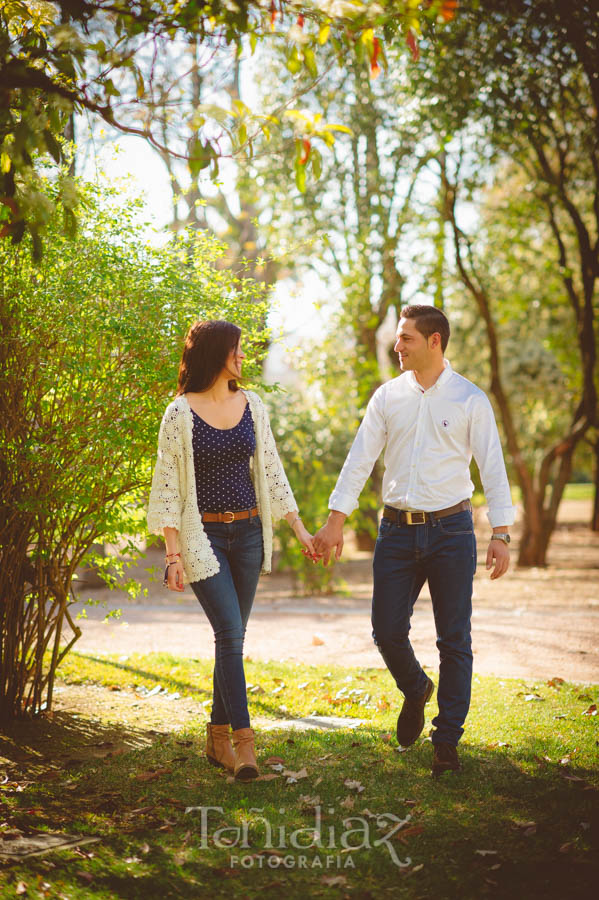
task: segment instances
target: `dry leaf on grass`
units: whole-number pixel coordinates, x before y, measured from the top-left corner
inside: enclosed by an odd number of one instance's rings
[[[282,775],[295,780],[299,780],[308,777],[307,769],[304,767],[296,772],[291,770],[285,769],[282,771]]]
[[[350,790],[354,790],[359,793],[363,791],[364,789],[363,785],[358,781],[350,779],[346,779],[343,783]]]
[[[266,773],[268,774],[263,774],[256,777],[255,781],[269,781],[277,778],[280,777],[277,773]]]
[[[135,780],[143,781],[147,781],[154,780],[166,774],[170,774],[172,770],[169,768],[160,768],[155,770],[151,770],[135,775]]]
[[[582,713],[582,715],[589,716],[596,716],[597,714],[597,708],[596,704],[592,704],[589,708]]]
[[[344,800],[340,802],[340,806],[346,809],[353,809],[355,802],[355,798],[348,795]]]
[[[277,756],[269,756],[264,762],[265,765],[273,765],[280,764],[284,765],[285,761],[281,757]]]
[[[343,875],[331,876],[323,875],[321,879],[322,883],[330,887],[334,887],[336,886],[343,887],[348,885],[347,879]]]

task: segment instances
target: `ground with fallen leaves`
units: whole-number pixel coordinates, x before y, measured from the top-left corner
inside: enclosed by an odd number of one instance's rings
[[[576,686],[559,678],[527,680],[476,677],[467,730],[459,749],[464,771],[433,781],[430,772],[432,749],[427,733],[437,704],[430,702],[424,733],[412,748],[399,750],[394,734],[397,711],[396,690],[387,671],[369,668],[342,668],[255,661],[247,662],[248,693],[252,722],[256,726],[260,779],[245,786],[208,764],[201,752],[211,688],[211,662],[167,655],[91,658],[73,653],[63,671],[64,679],[115,702],[112,712],[98,703],[93,713],[62,709],[36,722],[15,723],[1,737],[0,850],[10,854],[10,846],[34,831],[97,837],[101,840],[5,864],[0,869],[0,896],[91,898],[250,897],[386,897],[399,891],[406,897],[590,898],[598,879],[599,771],[597,766],[599,685]],[[196,709],[184,722],[165,721],[166,709]],[[314,720],[330,714],[339,717],[315,729]]]

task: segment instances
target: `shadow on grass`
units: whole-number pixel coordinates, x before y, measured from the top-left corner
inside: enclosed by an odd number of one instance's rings
[[[265,759],[279,755],[287,768],[296,772],[305,766],[309,776],[290,783],[282,773],[272,780],[247,784],[230,783],[199,754],[195,725],[144,745],[142,740],[153,732],[102,725],[84,717],[62,713],[49,720],[15,723],[2,737],[2,746],[31,768],[52,758],[63,778],[31,784],[23,791],[4,792],[3,816],[11,827],[71,831],[100,836],[102,842],[91,849],[67,850],[25,860],[0,873],[0,892],[19,880],[34,884],[39,878],[69,898],[152,898],[244,895],[295,898],[348,891],[352,897],[387,897],[394,891],[406,897],[473,898],[487,897],[582,898],[594,896],[599,870],[596,856],[597,818],[596,770],[537,763],[538,748],[533,737],[516,748],[491,749],[464,743],[459,748],[464,771],[433,780],[430,773],[432,746],[424,739],[400,754],[393,742],[384,741],[382,729],[365,726],[357,730],[293,731],[286,729],[257,733],[257,744],[262,770],[272,772]],[[319,856],[353,857],[353,868],[299,868],[296,862],[303,850],[280,846],[280,830],[308,829],[314,822],[316,806],[322,809],[322,831],[335,839]],[[130,752],[72,767],[61,756],[77,747],[119,739]],[[245,820],[249,822],[248,868],[231,866],[232,855],[243,855],[236,847],[234,830],[229,832],[232,845],[215,845],[215,830],[224,826],[233,829]],[[386,844],[374,844],[382,836],[377,817],[386,814],[411,819],[391,840],[401,860],[411,859],[410,866],[397,867]],[[369,844],[343,856],[340,836],[348,816],[368,827]],[[212,807],[208,845],[202,848],[199,815],[186,813],[187,806]],[[272,825],[276,853],[260,868],[257,861],[265,845],[264,819]],[[323,877],[342,877],[337,885],[324,882]],[[261,819],[252,818],[252,808],[260,810]],[[280,862],[289,856],[294,866]],[[355,832],[348,845],[356,846]]]

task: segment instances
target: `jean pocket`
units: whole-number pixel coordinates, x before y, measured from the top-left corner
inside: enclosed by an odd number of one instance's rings
[[[473,523],[472,514],[467,510],[439,519],[438,522],[441,533],[450,535],[473,534]]]
[[[378,537],[382,538],[388,534],[392,531],[394,527],[394,523],[390,520],[383,517],[380,522],[379,528],[379,532]]]

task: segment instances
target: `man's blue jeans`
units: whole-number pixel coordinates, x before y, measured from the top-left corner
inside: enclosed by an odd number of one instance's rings
[[[215,662],[213,680],[212,724],[230,724],[234,730],[250,726],[247,702],[246,684],[243,663],[243,646],[247,622],[250,614],[259,578],[263,557],[262,527],[260,516],[229,523],[204,523],[204,528],[220,566],[220,571],[209,578],[191,583],[192,587],[213,628],[215,639]]]
[[[447,742],[456,746],[461,737],[470,702],[472,667],[471,636],[471,605],[473,578],[476,566],[476,546],[471,511],[465,510],[421,525],[399,525],[385,518],[381,520],[373,561],[374,579],[372,613],[373,637],[398,687],[409,700],[421,697],[426,688],[426,676],[415,656],[409,639],[410,623],[413,608],[424,582],[428,580],[432,601],[440,660],[438,691],[437,695],[439,712],[434,719],[433,743]]]

